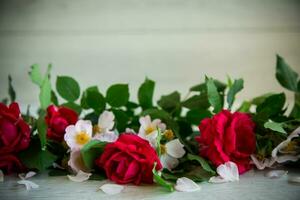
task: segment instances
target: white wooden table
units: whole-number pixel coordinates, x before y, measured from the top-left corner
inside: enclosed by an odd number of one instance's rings
[[[169,193],[159,186],[141,186],[137,187],[132,185],[126,186],[122,193],[110,196],[105,194],[101,191],[97,191],[99,186],[108,181],[89,181],[82,183],[70,182],[66,176],[56,177],[50,177],[46,174],[40,174],[30,179],[40,186],[38,189],[27,191],[23,185],[17,185],[18,178],[14,176],[6,176],[4,182],[0,183],[0,199],[3,200],[12,199],[10,200],[29,199],[33,200],[37,199],[58,200],[62,199],[67,200],[72,199],[85,200],[126,199],[134,200],[132,199],[157,199],[161,200],[166,199],[179,199],[183,200],[195,199],[199,200],[212,199],[220,199],[236,200],[240,199],[247,200],[253,199],[258,200],[262,199],[277,200],[300,200],[300,185],[288,182],[288,177],[292,175],[300,175],[300,171],[290,171],[289,174],[278,179],[272,179],[264,177],[265,172],[251,171],[246,174],[240,176],[240,181],[231,183],[217,184],[204,183],[200,184],[202,188],[200,191],[189,193],[177,192]]]

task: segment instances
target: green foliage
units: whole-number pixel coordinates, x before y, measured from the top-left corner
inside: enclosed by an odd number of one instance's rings
[[[46,150],[47,138],[47,126],[45,120],[46,113],[42,110],[40,113],[39,117],[37,121],[37,128],[42,150]]]
[[[81,106],[73,102],[67,102],[60,105],[68,108],[69,108],[73,110],[79,115],[81,115],[79,114],[83,111],[82,110]]]
[[[208,97],[206,93],[202,93],[199,95],[195,95],[182,102],[182,106],[187,108],[190,109],[207,109],[210,105],[208,101],[209,101]]]
[[[213,79],[207,79],[206,83],[208,96],[208,100],[210,104],[214,109],[214,113],[217,113],[221,111],[222,107],[222,103],[220,94],[218,92],[217,88],[214,83]]]
[[[159,174],[156,170],[156,167],[157,163],[154,163],[153,169],[152,170],[154,181],[158,184],[166,189],[170,192],[174,191],[174,186],[170,183],[164,180]]]
[[[71,77],[67,76],[58,76],[56,82],[56,87],[57,91],[61,97],[70,102],[74,102],[75,101],[79,98],[80,94],[80,89],[79,85],[76,80]]]
[[[167,95],[163,95],[157,103],[162,109],[168,112],[173,113],[177,110],[180,109],[180,93],[176,91]]]
[[[129,99],[129,91],[128,84],[117,84],[110,86],[107,91],[106,96],[106,101],[113,107],[118,107],[125,106],[127,103]]]
[[[139,87],[138,94],[138,100],[140,105],[144,110],[149,108],[153,107],[153,96],[154,92],[155,82],[147,78],[146,78],[143,84]]]
[[[232,106],[235,99],[235,95],[240,91],[243,89],[243,85],[244,83],[243,79],[238,79],[236,80],[235,80],[232,86],[231,86],[227,95],[228,108],[231,109]]]
[[[97,86],[93,86],[86,89],[83,94],[81,100],[81,106],[86,109],[91,108],[98,114],[99,114],[104,110],[106,106],[106,102],[104,97],[99,91]]]
[[[197,161],[201,166],[204,170],[212,174],[213,175],[215,175],[215,170],[213,170],[207,162],[206,160],[205,160],[201,157],[196,155],[190,154],[188,154],[187,157],[187,159],[193,161]]]
[[[83,148],[80,150],[83,161],[85,165],[88,169],[93,169],[94,167],[96,158],[100,157],[100,156],[104,150],[105,146],[108,143],[97,140],[91,140],[89,143],[85,144]]]
[[[16,93],[12,85],[12,79],[10,75],[8,77],[8,84],[9,82],[8,86],[9,84],[8,93],[10,97],[10,101],[13,102],[15,101],[16,97]]]
[[[265,128],[270,129],[277,132],[281,133],[286,134],[286,132],[283,127],[283,124],[282,123],[270,122],[266,122],[264,125]]]

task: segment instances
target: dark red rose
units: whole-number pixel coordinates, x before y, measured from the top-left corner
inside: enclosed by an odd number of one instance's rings
[[[0,169],[4,171],[5,174],[9,174],[15,172],[23,172],[25,169],[24,165],[21,162],[15,155],[11,154],[6,154],[8,155],[0,155]]]
[[[27,148],[29,146],[30,138],[30,129],[29,125],[25,123],[21,116],[21,115],[18,103],[13,103],[8,107],[0,102],[0,155],[6,155],[10,153],[16,153]]]
[[[126,134],[119,135],[121,136],[113,143],[107,144],[102,154],[96,161],[97,166],[104,169],[108,178],[116,183],[121,184],[133,183],[137,185],[141,183],[153,183],[153,176],[152,171],[155,162],[157,163],[156,170],[160,170],[162,166],[158,157],[155,150],[150,146],[149,142],[143,139],[136,135],[124,133]]]
[[[204,119],[199,126],[200,132],[200,136],[197,136],[196,139],[200,145],[200,150],[199,148],[200,155],[207,158],[216,166],[223,164],[228,161],[232,161],[236,163],[238,167],[240,174],[245,172],[251,168],[250,161],[250,155],[255,152],[256,146],[255,136],[254,129],[255,125],[250,116],[244,113],[237,112],[233,113],[233,114],[226,110],[225,109],[211,118]]]
[[[76,112],[68,108],[64,107],[57,107],[53,105],[52,105],[47,108],[47,114],[45,118],[48,127],[47,132],[47,137],[54,140],[59,142],[63,141],[64,136],[66,127],[70,125],[72,125],[76,123],[78,119],[78,116]]]

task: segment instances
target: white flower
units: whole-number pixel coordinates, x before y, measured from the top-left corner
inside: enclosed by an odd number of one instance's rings
[[[162,133],[166,128],[166,124],[162,123],[160,119],[156,119],[152,121],[149,115],[140,118],[139,121],[141,125],[139,131],[138,136],[139,136],[144,139],[148,140],[150,144],[154,147],[156,147],[156,139],[158,135],[158,130],[159,128]]]
[[[25,179],[28,179],[36,175],[36,172],[30,171],[29,172],[25,174],[21,173],[23,174],[19,174],[19,178],[22,180],[18,181],[17,182],[17,183],[25,186],[26,188],[26,190],[36,189],[39,188],[39,187],[40,186],[35,183],[31,181]]]
[[[66,176],[70,179],[69,180],[76,182],[83,182],[89,179],[89,177],[93,174],[89,173],[86,173],[80,170],[79,170],[77,174],[75,176],[69,175]]]
[[[70,160],[69,158],[68,164],[75,173],[78,173],[80,170],[86,172],[90,171],[85,167],[85,166],[81,156],[80,150],[78,149],[74,149],[76,150],[71,151],[70,156]]]
[[[183,178],[178,178],[176,182],[176,185],[174,187],[177,191],[184,192],[192,192],[200,190],[201,188],[200,186],[190,179],[185,177],[181,177]]]
[[[287,161],[297,161],[300,157],[300,148],[295,141],[292,141],[293,138],[299,137],[300,133],[300,127],[299,127],[289,135],[286,140],[280,143],[277,147],[273,149],[272,153],[272,157],[279,163],[283,163]]]
[[[238,181],[239,179],[239,174],[237,165],[233,162],[230,161],[220,165],[217,168],[217,174],[218,172],[219,176],[214,176],[210,178],[209,182],[214,183],[220,183],[229,182]]]
[[[176,167],[179,163],[178,158],[179,158],[183,157],[185,153],[184,146],[184,145],[180,143],[179,139],[175,139],[173,140],[168,142],[164,145],[161,145],[161,155],[160,160],[163,167],[169,169],[167,170],[171,170]]]
[[[70,125],[66,128],[66,132],[64,136],[64,139],[72,151],[76,149],[80,149],[87,143],[91,140],[92,134],[92,125],[90,121],[86,120],[78,120],[75,125]]]
[[[271,158],[264,158],[263,160],[259,160],[256,155],[252,154],[251,157],[251,161],[252,159],[253,164],[255,164],[256,168],[260,170],[262,170],[266,168],[270,168],[274,165],[276,161],[273,157]]]
[[[118,137],[112,130],[114,126],[114,121],[115,117],[113,113],[108,111],[105,111],[99,116],[98,123],[94,128],[95,136],[92,138],[102,141],[109,142],[113,142],[117,140],[118,138]]]

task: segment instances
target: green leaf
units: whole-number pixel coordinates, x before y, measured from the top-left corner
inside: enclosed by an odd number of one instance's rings
[[[40,171],[42,171],[46,169],[51,166],[52,166],[53,162],[58,158],[50,152],[46,150],[42,150],[37,140],[32,140],[34,141],[31,141],[29,148],[19,153],[19,157],[24,165],[28,168],[31,169],[37,169]]]
[[[212,79],[208,79],[206,83],[208,95],[208,100],[210,104],[214,109],[214,113],[217,113],[221,111],[222,107],[222,103],[220,95],[218,92],[216,87]]]
[[[206,83],[202,83],[197,85],[196,85],[190,88],[190,91],[201,92],[201,93],[204,92],[206,93],[207,92],[207,88]],[[214,83],[217,88],[218,92],[223,92],[226,88],[226,84],[218,80],[214,79],[214,81],[213,79]]]
[[[251,103],[258,106],[259,105],[263,103],[267,98],[275,94],[276,93],[268,93],[264,94],[260,96],[256,97],[251,100]]]
[[[129,99],[129,91],[128,84],[117,84],[110,86],[107,91],[106,96],[106,101],[113,107],[118,107],[125,106],[127,103]]]
[[[58,99],[54,91],[52,89],[51,94],[51,101],[54,105],[58,106],[59,104]]]
[[[166,189],[170,192],[173,192],[174,190],[174,188],[172,184],[166,181],[160,176],[156,170],[156,167],[157,163],[154,163],[154,166],[152,170],[153,176],[155,182],[160,185]]]
[[[41,86],[43,82],[43,78],[44,79],[40,71],[40,69],[38,65],[36,64],[35,64],[31,66],[31,72],[30,70],[29,75],[31,79],[31,81],[39,86]]]
[[[279,83],[284,87],[289,90],[296,92],[298,92],[297,88],[298,74],[294,71],[290,67],[285,61],[283,58],[278,55],[277,54],[276,72],[276,77]]]
[[[52,92],[51,88],[51,84],[50,81],[48,77],[45,77],[40,88],[40,92],[39,96],[40,104],[42,109],[46,110],[47,108],[51,103],[51,90]]]
[[[37,121],[37,129],[41,145],[41,149],[44,150],[46,149],[47,137],[47,125],[45,121],[46,112],[42,111],[39,116],[38,120]]]
[[[295,93],[294,104],[293,108],[290,114],[290,117],[293,117],[297,119],[300,119],[300,93]]]
[[[232,86],[233,87],[230,87],[227,97],[228,107],[230,110],[232,106],[235,99],[235,95],[240,91],[243,89],[243,85],[244,83],[243,79],[238,79],[236,80],[235,80]]]
[[[180,96],[179,92],[175,91],[167,95],[163,95],[157,103],[161,108],[168,112],[173,112],[177,109],[180,108]]]
[[[10,75],[8,77],[9,88],[8,89],[8,93],[10,97],[10,101],[13,102],[15,101],[16,97],[16,93],[12,85],[12,79]]]
[[[215,170],[212,169],[206,160],[205,161],[202,157],[195,155],[191,154],[187,154],[188,161],[189,160],[193,160],[198,162],[202,167],[205,171],[209,172],[214,175],[215,174]]]
[[[129,119],[129,118],[125,111],[121,110],[113,109],[112,112],[114,113],[115,117],[115,121],[116,127],[119,132],[124,132],[125,130],[128,126],[127,127]]]
[[[270,129],[277,132],[281,133],[286,134],[286,132],[283,128],[283,124],[282,123],[270,122],[266,122],[264,125],[265,128]]]
[[[85,165],[88,169],[93,169],[94,167],[96,158],[100,157],[100,156],[104,150],[105,146],[108,143],[97,140],[91,140],[89,143],[85,144],[81,150],[80,150],[83,161]]]
[[[244,101],[241,106],[237,109],[237,111],[246,113],[250,112],[251,104],[252,106],[251,102],[247,101]]]
[[[60,105],[63,106],[75,111],[79,116],[80,114],[82,111],[82,110],[81,106],[73,102],[68,102]]]
[[[210,106],[208,101],[208,97],[206,93],[202,93],[199,95],[195,95],[182,102],[182,106],[189,109],[206,109]]]
[[[264,102],[258,106],[256,110],[259,117],[265,119],[267,119],[271,117],[282,113],[282,110],[285,103],[285,95],[284,93],[280,93],[267,97]]]
[[[80,89],[79,85],[72,77],[64,76],[58,76],[56,82],[56,88],[61,97],[70,102],[72,102],[78,99],[80,95]]]
[[[105,99],[101,93],[99,91],[97,86],[92,86],[94,87],[90,87],[87,89],[86,90],[83,95],[84,100],[83,100],[88,108],[92,108],[97,114],[100,114],[105,108],[106,104]]]
[[[187,112],[186,117],[187,121],[189,121],[191,123],[195,125],[199,125],[202,120],[206,118],[210,118],[212,115],[212,114],[209,110],[197,109],[193,109],[195,110],[191,110]]]
[[[144,110],[149,108],[153,107],[153,96],[154,92],[155,82],[151,80],[146,78],[146,79],[142,85],[140,87],[138,91],[138,99],[139,103]]]

